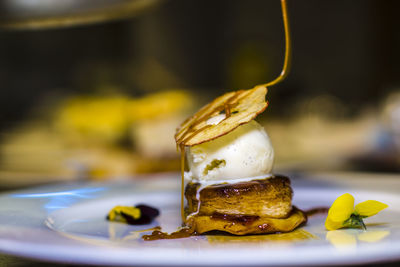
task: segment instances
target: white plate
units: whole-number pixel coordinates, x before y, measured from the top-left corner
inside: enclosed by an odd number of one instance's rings
[[[123,181],[105,184],[98,183],[48,186],[0,195],[0,252],[49,261],[85,264],[114,265],[186,265],[256,266],[297,265],[349,264],[396,260],[400,260],[400,198],[399,194],[346,187],[330,182],[312,182],[306,179],[292,179],[295,194],[294,204],[302,209],[330,205],[336,197],[346,192],[352,193],[358,202],[369,199],[375,199],[389,204],[389,208],[376,216],[366,220],[368,229],[366,232],[359,230],[342,230],[327,232],[324,228],[324,215],[312,216],[304,227],[289,234],[281,234],[239,237],[223,235],[199,236],[181,239],[152,241],[142,241],[140,236],[145,233],[136,231],[159,225],[166,231],[174,231],[180,225],[179,206],[179,174],[171,174],[163,176],[148,177],[139,181]],[[105,215],[115,205],[132,205],[145,203],[158,208],[162,213],[151,225],[135,226],[106,222]]]

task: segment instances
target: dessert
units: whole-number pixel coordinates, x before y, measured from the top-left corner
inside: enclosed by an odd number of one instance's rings
[[[285,57],[282,71],[276,79],[266,84],[256,86],[252,89],[229,92],[217,98],[202,108],[195,114],[180,125],[175,135],[175,139],[177,146],[181,152],[181,214],[184,227],[178,231],[171,234],[155,231],[150,235],[143,236],[143,240],[154,240],[186,237],[192,235],[205,233],[216,230],[238,235],[289,232],[308,220],[306,214],[292,205],[291,201],[293,193],[289,178],[279,175],[273,175],[272,170],[274,155],[273,149],[267,133],[254,119],[267,108],[268,103],[265,99],[267,92],[267,87],[275,85],[284,79],[287,75],[290,63],[290,37],[286,1],[281,0],[283,20],[285,31]],[[185,207],[185,198],[187,203]]]
[[[185,121],[177,131],[175,139],[182,153],[182,174],[186,182],[184,193],[187,204],[185,208],[182,194],[182,219],[185,225],[197,234],[218,230],[237,235],[284,232],[289,232],[306,221],[306,216],[303,212],[292,206],[292,191],[289,178],[272,174],[274,155],[273,149],[268,136],[263,127],[254,120],[256,116],[265,110],[268,105],[265,98],[268,89],[264,86],[257,86],[252,89],[226,93],[204,107],[192,117]]]

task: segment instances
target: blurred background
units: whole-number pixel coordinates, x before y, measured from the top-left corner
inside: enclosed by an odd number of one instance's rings
[[[111,1],[95,0],[39,0],[5,0],[0,6],[0,188],[13,188],[52,181],[99,180],[130,176],[135,174],[176,171],[180,168],[173,135],[176,128],[184,119],[213,98],[230,90],[245,89],[273,80],[281,71],[284,53],[284,34],[279,0],[115,0]],[[400,2],[392,0],[334,0],[326,1],[308,0],[298,1],[288,0],[293,40],[292,69],[286,81],[268,89],[269,108],[257,119],[265,126],[274,144],[276,156],[276,172],[288,170],[327,170],[383,172],[398,173],[400,169],[400,23],[397,19]]]

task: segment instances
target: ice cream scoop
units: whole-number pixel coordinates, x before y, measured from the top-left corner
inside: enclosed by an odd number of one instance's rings
[[[266,132],[262,126],[254,120],[242,125],[227,134],[213,140],[201,144],[186,148],[186,154],[189,171],[185,173],[185,178],[194,181],[202,182],[213,181],[227,181],[260,176],[264,177],[271,173],[273,165],[274,153],[270,140]],[[218,123],[218,118],[209,121],[211,123]]]

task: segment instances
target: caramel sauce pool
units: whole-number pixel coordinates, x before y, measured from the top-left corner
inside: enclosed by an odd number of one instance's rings
[[[157,230],[153,231],[150,235],[145,235],[141,238],[146,241],[151,241],[163,239],[175,239],[184,238],[196,235],[198,234],[193,230],[190,228],[183,228],[179,230],[170,234]]]

